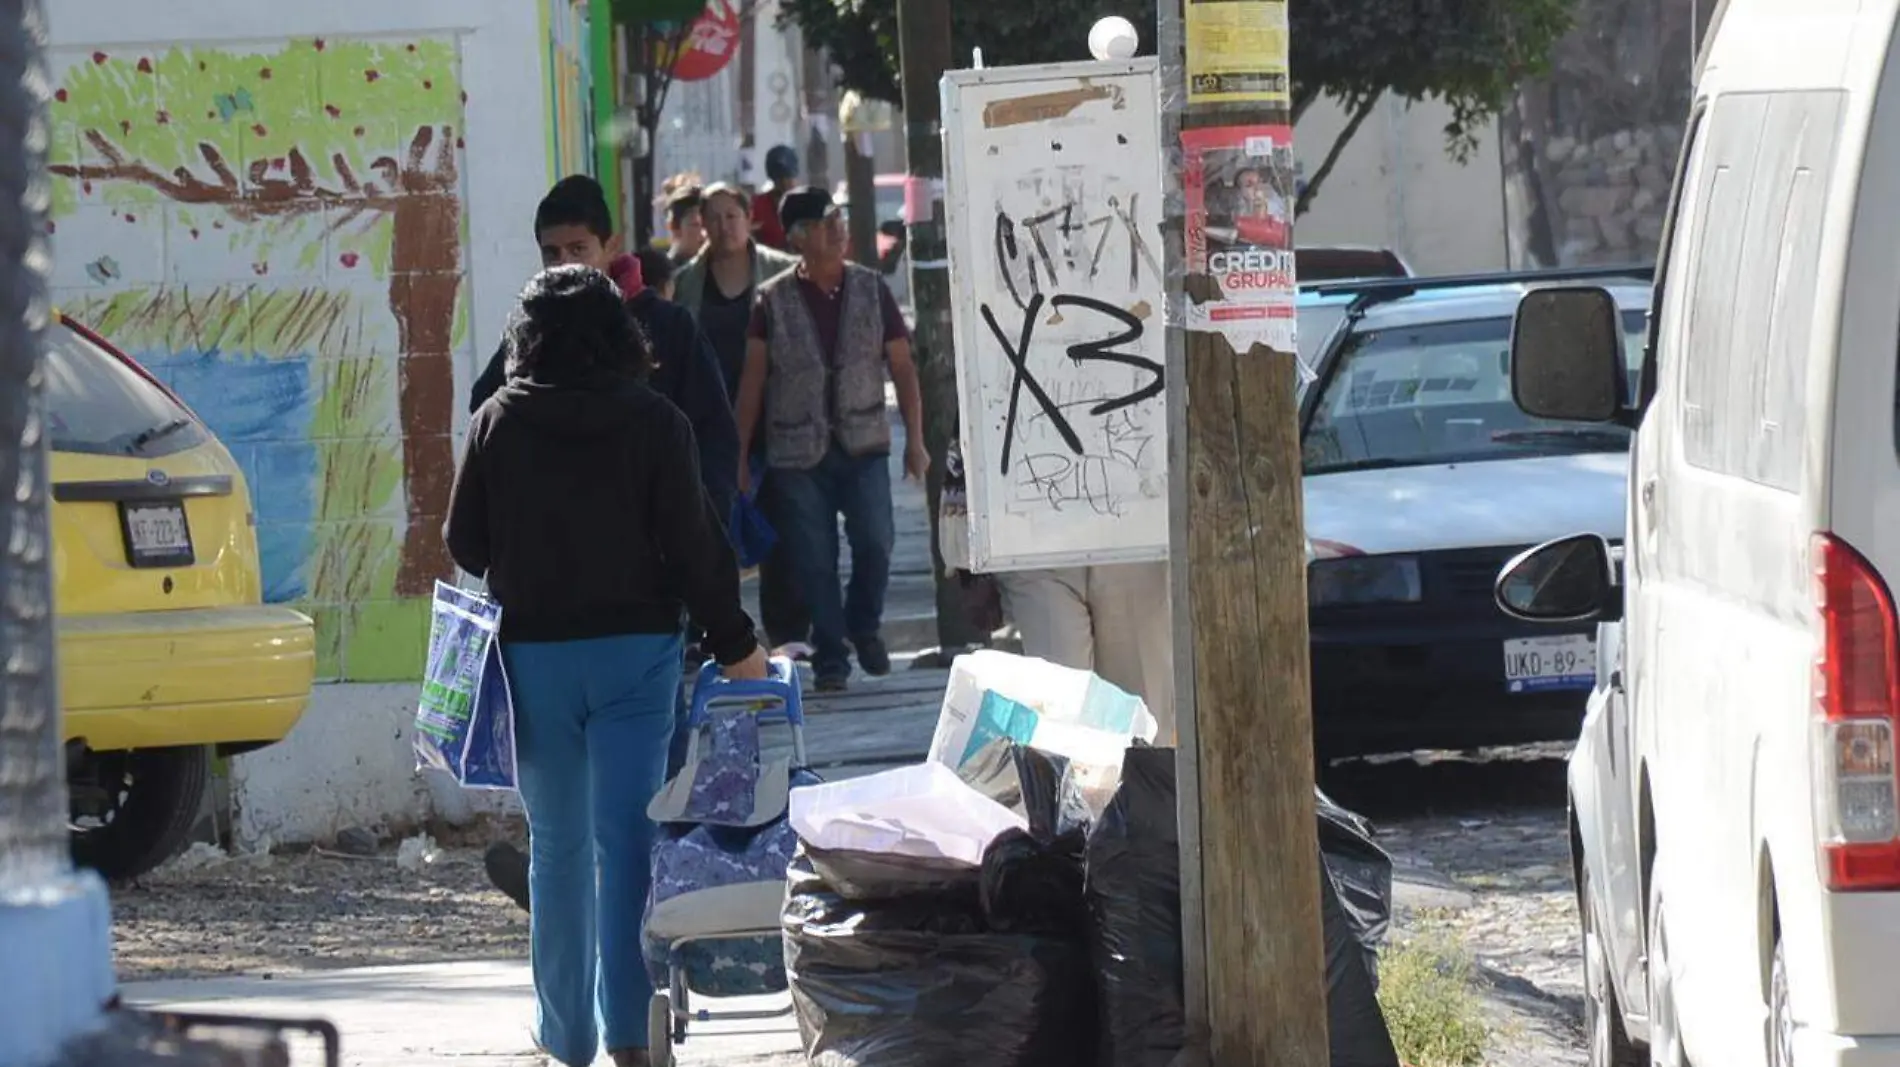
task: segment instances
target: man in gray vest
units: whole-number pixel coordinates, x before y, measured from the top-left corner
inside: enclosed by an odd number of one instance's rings
[[[906,432],[905,476],[922,480],[930,464],[924,441],[918,376],[905,321],[878,272],[845,260],[848,238],[838,207],[826,191],[806,186],[785,193],[777,212],[800,264],[759,287],[736,404],[742,456],[750,455],[753,441],[763,434],[775,520],[812,622],[816,681],[820,691],[840,691],[848,685],[853,649],[860,667],[873,677],[888,673],[892,665],[880,631],[895,532],[888,459],[893,440],[885,399],[886,376],[894,385]],[[838,526],[842,515],[852,560],[849,590],[840,590]],[[741,486],[749,480],[742,464]]]

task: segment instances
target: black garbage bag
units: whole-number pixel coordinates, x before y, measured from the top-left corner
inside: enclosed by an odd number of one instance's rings
[[[1074,1039],[1095,1024],[1086,949],[1066,939],[991,931],[982,909],[979,871],[966,867],[954,875],[939,866],[934,887],[922,876],[901,871],[912,862],[901,857],[825,854],[825,868],[853,879],[854,888],[906,886],[904,893],[879,899],[848,899],[817,873],[811,851],[802,846],[788,873],[788,893],[783,918],[786,970],[805,1053],[814,1067],[963,1067],[979,1064],[1007,1067],[1087,1067],[1087,1044]]]
[[[985,851],[979,882],[980,899],[988,926],[999,932],[1039,935],[1066,939],[1085,950],[1090,940],[1090,926],[1084,898],[1084,851],[1087,839],[1078,829],[1043,843],[1024,831],[1010,830],[999,836]]]
[[[1125,754],[1120,787],[1088,835],[1085,854],[1085,893],[1095,933],[1091,949],[1101,1007],[1098,1062],[1104,1067],[1166,1067],[1185,1044],[1178,843],[1174,763],[1172,749],[1133,747]]]
[[[1363,952],[1376,989],[1377,956],[1389,930],[1392,907],[1393,863],[1389,855],[1373,840],[1371,825],[1362,817],[1336,804],[1324,793],[1316,790],[1319,841],[1327,873]]]
[[[1332,876],[1323,869],[1321,880],[1321,915],[1326,958],[1329,1053],[1330,1067],[1399,1067],[1398,1057],[1376,995],[1376,954],[1363,949]]]
[[[1068,758],[1020,744],[1000,737],[984,746],[957,770],[963,781],[990,799],[1026,818],[1030,836],[1045,843],[1060,835],[1086,831],[1092,815],[1086,799],[1072,775]]]
[[[1173,750],[1136,747],[1127,752],[1120,789],[1088,836],[1085,886],[1094,928],[1093,959],[1102,1006],[1099,1067],[1168,1067],[1185,1043],[1177,823]],[[1397,1067],[1398,1060],[1374,992],[1373,971],[1357,931],[1335,887],[1329,857],[1322,855],[1321,899],[1327,967],[1331,1067]]]

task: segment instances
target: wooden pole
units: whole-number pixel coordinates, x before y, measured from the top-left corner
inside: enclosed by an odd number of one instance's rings
[[[1292,311],[1291,174],[1284,0],[1162,0],[1158,6],[1163,142],[1168,152],[1166,211],[1171,538],[1179,731],[1178,772],[1185,977],[1190,1034],[1205,1035],[1214,1067],[1326,1067],[1328,1048],[1312,749],[1301,471]],[[1209,221],[1233,227],[1242,215],[1273,218],[1263,199],[1239,208],[1241,191],[1264,181],[1279,193],[1285,228],[1213,235]]]
[[[931,462],[926,488],[939,653],[951,653],[988,639],[965,619],[958,585],[946,572],[939,546],[938,520],[947,452],[958,428],[953,318],[948,263],[948,227],[943,195],[944,162],[941,123],[941,79],[955,63],[949,0],[898,0],[897,9],[907,155],[908,256],[911,270],[911,297],[915,314],[914,344],[919,367],[926,440]]]

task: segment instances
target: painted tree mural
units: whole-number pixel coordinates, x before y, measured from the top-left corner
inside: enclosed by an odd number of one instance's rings
[[[253,351],[285,351],[348,328],[351,296],[376,287],[396,326],[396,395],[403,525],[392,590],[344,591],[398,599],[426,596],[434,579],[454,571],[439,536],[455,462],[452,440],[455,388],[452,354],[467,326],[463,301],[465,229],[461,180],[464,101],[454,41],[317,40],[254,48],[99,51],[68,64],[56,87],[51,172],[57,176],[54,219],[102,205],[132,224],[140,210],[165,212],[162,288],[189,277],[217,290],[209,298],[238,302]],[[129,292],[114,274],[125,269],[107,250],[86,272],[119,300],[114,314],[135,325],[137,308],[166,307],[171,314],[205,315],[207,294]],[[358,390],[374,381],[379,367],[327,372],[313,405],[365,404],[363,396],[330,397],[329,390]],[[373,460],[339,453],[325,456],[324,484]],[[315,585],[338,561],[313,548],[305,582]],[[192,341],[200,352],[229,351],[230,337],[208,338],[201,326]],[[250,277],[207,275],[205,263],[228,262],[237,276],[247,255]],[[279,320],[269,346],[258,344],[273,315]],[[294,265],[283,266],[284,250],[295,249]]]

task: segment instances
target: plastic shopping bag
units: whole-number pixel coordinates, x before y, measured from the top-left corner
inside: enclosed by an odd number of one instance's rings
[[[518,785],[512,700],[499,645],[500,606],[488,597],[439,582],[435,586],[431,632],[414,738],[418,769],[431,768],[446,771],[467,788],[512,790]]]
[[[741,569],[760,566],[777,542],[778,536],[758,506],[755,496],[741,493],[735,498],[729,523],[729,530]]]

